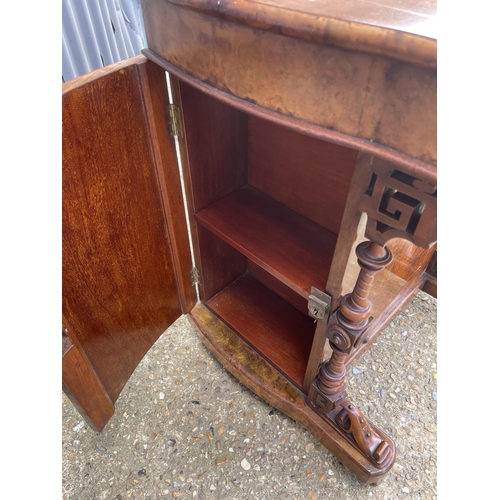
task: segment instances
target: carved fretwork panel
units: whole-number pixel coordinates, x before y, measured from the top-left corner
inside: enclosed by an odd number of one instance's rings
[[[424,178],[409,174],[389,163],[373,157],[372,168],[372,175],[369,187],[361,197],[360,202],[360,210],[367,213],[368,217],[365,236],[370,240],[383,246],[392,238],[405,238],[420,247],[427,248],[436,242],[437,224],[436,220],[437,206],[437,184],[434,178]]]

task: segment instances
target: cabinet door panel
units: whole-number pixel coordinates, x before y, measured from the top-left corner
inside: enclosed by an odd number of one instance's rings
[[[68,333],[73,343],[88,361],[113,404],[137,365],[162,332],[183,313],[191,309],[196,299],[189,282],[190,256],[175,151],[167,132],[164,111],[167,100],[165,72],[140,56],[81,77],[63,85],[63,311]],[[85,376],[69,376],[63,374],[63,388],[76,400],[76,394],[84,393],[78,385],[87,383]],[[77,407],[93,422],[89,406],[99,404],[88,397],[86,402],[77,401]],[[104,427],[101,423],[94,422],[97,429]]]

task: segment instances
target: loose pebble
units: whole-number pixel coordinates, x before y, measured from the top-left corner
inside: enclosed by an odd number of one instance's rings
[[[215,461],[215,465],[218,466],[219,466],[228,462],[228,455],[223,456],[225,457],[218,457]]]
[[[251,466],[247,459],[245,457],[241,462],[241,467],[245,470],[250,470]]]

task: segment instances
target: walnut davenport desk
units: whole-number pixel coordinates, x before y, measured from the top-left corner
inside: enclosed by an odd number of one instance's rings
[[[433,31],[436,7],[434,0],[142,0],[148,47],[141,55],[68,82],[63,88],[63,388],[93,429],[102,430],[113,413],[115,401],[140,360],[165,329],[182,314],[188,314],[211,352],[231,373],[262,398],[297,421],[364,482],[375,483],[393,466],[396,446],[383,429],[367,419],[346,392],[345,371],[420,288],[436,294],[436,38]]]

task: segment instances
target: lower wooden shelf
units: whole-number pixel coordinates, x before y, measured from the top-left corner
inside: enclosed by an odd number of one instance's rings
[[[313,320],[300,312],[253,277],[250,273],[246,273],[209,300],[206,304],[208,308],[250,345],[264,358],[268,361],[287,377],[297,387],[302,388],[316,325]]]
[[[389,470],[391,466],[381,469],[375,467],[337,430],[329,425],[306,404],[304,394],[292,384],[270,364],[257,354],[230,329],[203,305],[198,303],[188,316],[195,326],[199,329],[201,338],[209,350],[222,365],[248,388],[271,405],[302,425],[324,446],[332,453],[362,481],[368,483],[377,483]]]

